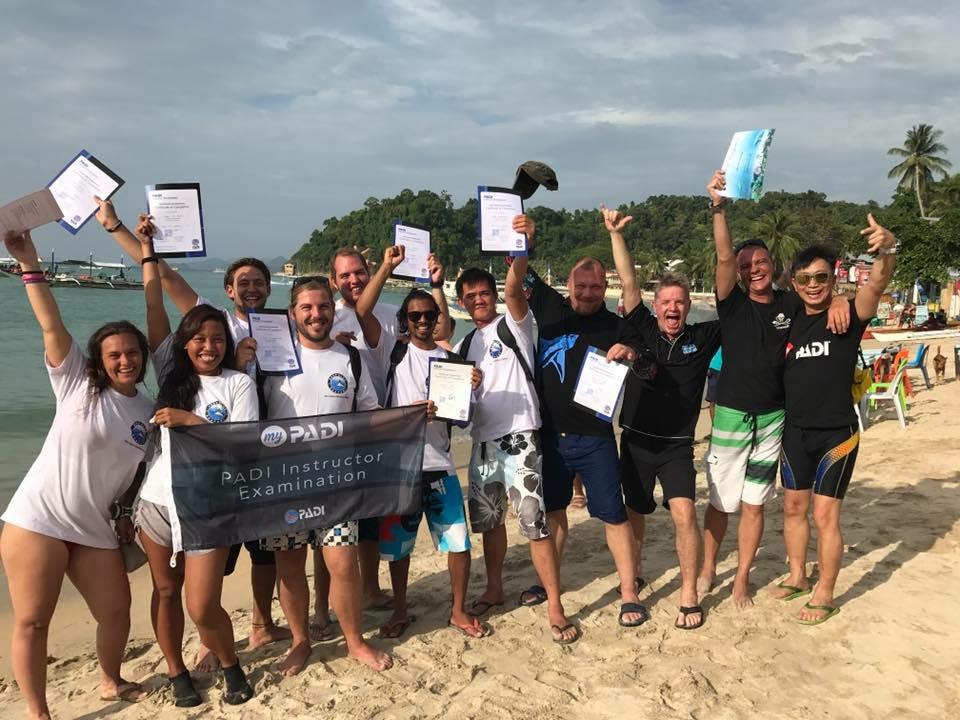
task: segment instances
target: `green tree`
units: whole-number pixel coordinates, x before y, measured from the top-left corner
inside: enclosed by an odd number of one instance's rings
[[[952,211],[960,210],[960,173],[951,176],[936,184],[933,190],[933,201],[931,205],[931,210],[939,216]]]
[[[912,188],[915,193],[921,218],[925,217],[924,200],[937,175],[943,178],[947,176],[947,168],[951,167],[951,163],[937,154],[947,153],[948,149],[940,140],[943,132],[926,124],[919,124],[907,131],[906,140],[903,147],[891,147],[886,154],[904,159],[888,172],[888,178],[898,178],[898,186],[905,188]]]
[[[799,229],[799,224],[796,216],[790,212],[778,209],[769,212],[757,219],[755,226],[755,234],[767,244],[774,266],[774,276],[778,277],[785,267],[788,267],[800,248]]]

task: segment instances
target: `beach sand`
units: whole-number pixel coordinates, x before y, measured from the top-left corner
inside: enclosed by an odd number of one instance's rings
[[[483,640],[468,639],[447,627],[449,592],[445,561],[422,530],[412,564],[410,596],[417,620],[403,639],[373,642],[395,654],[396,667],[380,675],[345,657],[343,639],[315,646],[309,666],[297,677],[282,679],[274,668],[286,648],[279,644],[248,653],[239,642],[240,656],[258,695],[243,707],[224,706],[215,678],[194,674],[207,705],[185,711],[174,708],[164,681],[164,665],[148,624],[149,576],[146,567],[133,574],[133,628],[124,666],[125,677],[141,681],[152,694],[138,706],[98,701],[93,621],[72,589],[65,591],[51,628],[48,698],[58,718],[179,718],[183,717],[404,719],[425,718],[597,718],[648,717],[725,719],[746,717],[929,718],[959,717],[960,623],[960,388],[949,362],[946,384],[919,390],[909,410],[909,428],[901,430],[892,411],[863,434],[859,463],[843,508],[846,550],[837,590],[840,614],[818,627],[805,627],[790,619],[804,601],[778,602],[765,593],[786,571],[782,534],[782,496],[768,507],[766,532],[754,568],[755,607],[739,612],[729,599],[736,558],[734,521],[723,548],[718,586],[705,600],[706,626],[690,633],[674,629],[679,583],[670,518],[661,508],[648,522],[642,601],[652,609],[652,620],[636,630],[617,627],[616,578],[600,524],[581,511],[571,511],[571,530],[562,572],[567,612],[585,631],[580,642],[563,648],[551,642],[544,607],[518,608],[517,595],[534,580],[527,548],[511,522],[505,574],[507,604],[487,617],[495,633]],[[0,718],[22,717],[23,704],[9,669],[10,615],[0,614]],[[249,584],[245,553],[237,572],[226,581],[224,599],[240,639],[249,629]],[[698,510],[701,520],[707,497],[702,461],[707,442],[697,442]],[[482,552],[475,546],[470,595],[477,596],[483,589]],[[386,614],[369,612],[364,616],[368,639]],[[187,654],[191,658],[198,640],[188,621]],[[709,432],[704,411],[697,437]],[[381,584],[390,587],[384,565]]]

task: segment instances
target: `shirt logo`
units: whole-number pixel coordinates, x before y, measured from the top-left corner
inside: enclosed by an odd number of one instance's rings
[[[693,343],[682,346],[681,351],[682,349],[683,354],[689,354],[693,353],[697,351],[697,346]]]
[[[552,366],[556,371],[562,384],[565,380],[566,360],[567,351],[573,348],[579,338],[579,334],[569,334],[550,339],[541,338],[539,352],[540,365],[545,369]]]
[[[205,418],[211,423],[222,423],[226,421],[229,413],[225,405],[218,400],[207,405],[205,409]]]
[[[494,340],[490,346],[489,351],[490,357],[497,358],[501,356],[503,351],[503,346],[499,340]]]
[[[146,425],[141,421],[137,420],[130,427],[131,437],[138,445],[142,445],[146,442],[148,433]]]
[[[346,377],[339,373],[335,373],[328,377],[327,385],[329,389],[338,395],[346,392],[348,386]]]
[[[781,312],[773,319],[772,324],[775,329],[780,330],[789,329],[791,325],[791,319]]]
[[[814,341],[797,348],[795,356],[797,359],[802,358],[828,356],[830,355],[829,349],[831,341]]]

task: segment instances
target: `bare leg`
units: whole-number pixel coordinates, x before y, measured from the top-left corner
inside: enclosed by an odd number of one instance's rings
[[[321,548],[313,548],[314,585],[314,622],[324,627],[330,623],[329,606],[329,596],[331,579]]]
[[[832,606],[834,600],[835,586],[838,577],[843,551],[843,542],[840,524],[840,511],[843,500],[815,494],[813,499],[814,511],[814,521],[817,527],[819,578],[809,602],[810,605]],[[810,621],[823,617],[827,611],[802,609],[798,614],[798,618]]]
[[[151,619],[156,639],[167,664],[167,672],[170,677],[175,677],[186,671],[182,651],[185,621],[182,602],[183,574],[183,562],[179,563],[177,568],[171,568],[169,564],[173,549],[156,543],[145,533],[141,531],[140,539],[148,558],[153,585],[151,600]]]
[[[538,540],[530,540],[530,546],[531,560],[547,595],[547,603],[548,619],[555,639],[571,640],[575,637],[578,631],[572,628],[565,629],[569,623],[562,604],[559,575],[559,561],[554,544],[549,537]]]
[[[284,675],[290,676],[301,672],[310,654],[311,645],[308,633],[308,619],[309,591],[305,568],[307,547],[276,551],[279,586],[279,600],[292,635],[290,650],[278,667]]]
[[[716,576],[716,569],[720,549],[728,524],[729,514],[717,509],[709,504],[705,512],[704,525],[703,564],[697,583],[698,594],[702,596],[712,589]]]
[[[487,581],[484,592],[474,603],[500,604],[504,602],[504,593],[502,581],[502,572],[507,549],[507,534],[505,525],[501,525],[482,533],[485,569]]]
[[[394,601],[394,609],[391,616],[381,629],[382,634],[389,635],[391,628],[399,627],[408,620],[408,610],[407,591],[410,562],[410,555],[398,560],[388,562]]]
[[[562,563],[563,554],[569,530],[567,516],[565,510],[547,512],[548,527],[556,547],[557,553],[558,561]]]
[[[636,562],[635,553],[636,543],[630,523],[625,521],[617,524],[609,523],[604,523],[607,544],[615,563],[620,579],[620,585],[621,599],[623,603],[639,603],[635,582],[635,574]],[[629,623],[641,620],[645,617],[642,613],[632,612],[624,614],[622,620]]]
[[[737,607],[745,608],[753,605],[749,584],[749,574],[759,546],[764,527],[764,509],[762,505],[754,505],[741,501],[741,512],[738,533],[738,566],[733,586],[733,598]]]
[[[806,572],[806,558],[810,532],[807,514],[812,491],[806,491],[785,489],[784,506],[784,539],[789,565],[789,575],[781,584],[804,589],[810,587]],[[790,595],[793,591],[780,587],[772,587],[769,593],[778,599]]]
[[[235,649],[233,627],[229,616],[222,606],[221,601],[223,581],[223,574],[229,552],[229,547],[215,549],[211,552],[198,555],[184,554],[185,578],[184,582],[187,610],[191,618],[196,625],[202,642],[219,660],[221,667],[228,667],[236,665],[238,661]]]
[[[456,625],[466,634],[476,637],[483,637],[487,632],[477,618],[471,616],[466,612],[465,603],[469,577],[471,556],[469,551],[461,552],[447,552],[447,558],[453,599],[451,611],[450,622]]]
[[[697,576],[697,565],[700,549],[700,535],[696,517],[694,502],[686,498],[672,498],[669,504],[676,535],[675,541],[681,576],[681,588],[680,605],[686,607],[693,607],[699,604],[696,582]],[[679,615],[676,622],[690,626],[698,624],[702,619],[702,614],[692,613],[687,615]]]
[[[636,563],[636,577],[642,577],[642,554],[645,531],[645,516],[632,510],[627,507],[627,513],[636,543],[635,547]]]
[[[360,540],[358,547],[358,551],[362,589],[362,607],[367,608],[382,608],[391,604],[392,598],[380,588],[379,579],[380,558],[379,553],[379,544],[377,540]]]
[[[272,605],[277,578],[276,564],[261,564],[251,563],[251,582],[253,601],[253,608],[251,624],[251,629],[248,640],[248,650],[253,650],[267,644],[292,637],[289,629],[280,627],[275,624],[272,617]]]
[[[61,541],[7,523],[0,536],[0,554],[7,577],[13,613],[13,623],[11,643],[11,663],[14,676],[26,703],[29,718],[50,719],[50,713],[45,696],[47,673],[47,642],[49,626],[57,602],[69,559],[68,547]]]

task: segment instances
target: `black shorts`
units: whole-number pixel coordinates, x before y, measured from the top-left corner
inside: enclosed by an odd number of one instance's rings
[[[709,403],[715,403],[716,393],[720,372],[708,369],[706,376],[706,385],[705,400]]]
[[[696,473],[693,462],[693,451],[691,441],[658,439],[625,430],[621,436],[621,481],[626,506],[635,512],[642,514],[652,514],[655,510],[654,490],[658,477],[662,488],[664,507],[669,508],[669,500],[673,498],[686,498],[695,501]]]
[[[367,518],[358,520],[358,538],[359,542],[370,541],[379,542],[379,534],[380,518]]]
[[[275,565],[275,555],[273,551],[268,551],[260,549],[259,542],[255,540],[231,546],[227,560],[224,575],[229,576],[235,569],[238,558],[242,547],[246,547],[249,553],[252,565]]]
[[[783,433],[781,451],[781,479],[784,488],[794,490],[813,490],[816,494],[843,499],[855,466],[859,448],[859,432],[855,425],[826,429],[801,429],[786,422]]]

